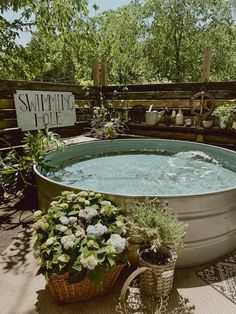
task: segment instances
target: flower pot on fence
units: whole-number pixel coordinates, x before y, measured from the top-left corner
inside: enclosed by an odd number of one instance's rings
[[[112,272],[107,273],[106,277],[102,283],[96,286],[87,276],[81,282],[71,284],[68,280],[68,273],[61,275],[53,274],[50,278],[48,284],[49,289],[51,294],[57,303],[62,304],[83,301],[90,299],[94,297],[103,295],[107,293],[114,285],[121,272],[125,266],[125,264],[121,264],[123,265],[118,265],[116,269]]]

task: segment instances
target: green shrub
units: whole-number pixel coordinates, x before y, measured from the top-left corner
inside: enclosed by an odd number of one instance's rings
[[[180,247],[184,245],[183,239],[187,225],[184,223],[179,221],[173,213],[171,213],[170,209],[166,203],[157,199],[152,200],[146,199],[142,202],[136,202],[134,206],[131,209],[131,215],[128,219],[128,223],[129,233],[135,239],[150,243],[153,249],[156,250],[162,246],[170,245],[175,248]]]

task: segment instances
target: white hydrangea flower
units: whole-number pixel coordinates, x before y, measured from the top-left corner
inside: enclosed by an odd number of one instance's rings
[[[82,191],[78,193],[79,196],[84,197],[88,197],[89,193],[86,191]]]
[[[63,216],[64,217],[60,217],[59,220],[63,225],[68,225],[69,223],[69,219],[67,217]]]
[[[81,199],[80,197],[78,201],[81,203],[85,203],[86,199],[81,197]]]
[[[116,249],[114,247],[114,245],[113,247],[110,243],[107,247],[106,245],[106,250],[107,254],[112,254],[116,253]]]
[[[44,213],[40,210],[36,210],[38,211],[35,211],[33,215],[34,217],[35,218],[36,218],[42,215]]]
[[[102,195],[103,194],[97,193],[95,195],[96,198],[100,198]]]
[[[75,234],[75,236],[79,238],[80,237],[84,237],[85,235],[85,230],[81,227],[79,226],[76,231]]]
[[[72,235],[63,236],[61,239],[61,243],[64,244],[69,241],[75,241],[76,237],[74,234],[70,234]]]
[[[90,197],[94,197],[95,195],[95,193],[94,192],[90,192],[89,195]]]
[[[112,245],[115,249],[117,253],[122,253],[128,244],[128,241],[124,238],[123,238],[118,234],[113,234],[109,237],[111,238],[107,241],[107,245],[108,244]]]
[[[70,206],[66,203],[61,203],[59,206],[64,209],[66,209]]]
[[[105,205],[110,206],[112,205],[110,201],[102,201],[100,204],[104,206],[107,206]]]
[[[64,232],[68,230],[68,227],[66,226],[60,226],[59,230],[60,232]]]
[[[59,256],[58,259],[60,261],[66,263],[68,263],[70,259],[70,256],[66,254],[63,254]]]
[[[92,219],[93,217],[97,216],[98,213],[97,210],[91,207],[87,207],[84,209],[79,211],[79,216],[82,218],[86,219],[88,221]]]
[[[66,241],[63,245],[64,249],[69,250],[67,249],[73,248],[75,244],[72,240],[70,240]]]
[[[48,229],[49,228],[49,224],[47,222],[43,222],[41,226],[41,227],[44,231]]]
[[[126,231],[126,228],[125,224],[121,221],[116,221],[116,223],[117,227],[121,229],[122,233],[124,233],[125,235]]]
[[[69,222],[73,224],[73,223],[77,222],[77,218],[72,216],[70,217],[69,218]]]
[[[97,265],[98,264],[98,260],[96,256],[93,254],[89,255],[88,257],[84,257],[84,256],[82,253],[80,260],[80,261],[84,268],[88,268],[89,270],[93,270]]]
[[[88,248],[89,247],[92,247],[95,243],[95,241],[93,240],[89,240],[87,243]]]
[[[64,196],[66,196],[72,193],[71,191],[63,191],[61,194]]]
[[[53,237],[50,238],[46,240],[48,241],[45,242],[46,246],[50,246],[55,243],[56,239]]]
[[[95,225],[89,225],[86,230],[87,234],[90,235],[95,235],[93,236],[98,237],[102,235],[108,231],[106,230],[108,230],[106,226],[101,224],[102,223],[98,223]]]
[[[89,200],[85,200],[84,204],[87,206],[91,205],[90,204],[90,201]]]
[[[41,227],[41,222],[37,221],[39,222],[34,223],[32,226],[35,231],[39,230]]]
[[[50,204],[50,206],[54,206],[58,205],[58,202],[56,201],[52,201]]]

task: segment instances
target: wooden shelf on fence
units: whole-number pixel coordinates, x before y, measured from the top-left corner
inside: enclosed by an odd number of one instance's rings
[[[129,123],[128,126],[129,129],[128,134],[139,135],[149,137],[163,138],[170,139],[186,140],[212,144],[228,147],[236,148],[236,130],[230,130],[222,129],[215,127],[208,129],[201,127],[193,127],[170,125],[163,124],[153,125],[148,125],[144,123],[139,124],[135,123]]]

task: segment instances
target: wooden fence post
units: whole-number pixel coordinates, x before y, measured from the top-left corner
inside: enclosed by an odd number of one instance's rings
[[[96,58],[94,58],[93,63],[93,82],[95,87],[100,87],[100,63],[98,59]]]
[[[102,58],[101,63],[101,86],[107,86],[107,60],[104,58]]]
[[[211,46],[206,46],[204,50],[204,54],[203,67],[202,80],[203,82],[207,82],[209,81],[210,71],[211,55]]]
[[[103,58],[100,60],[96,58],[94,58],[93,65],[93,78],[94,86],[96,87],[107,86],[107,62],[105,58]]]

